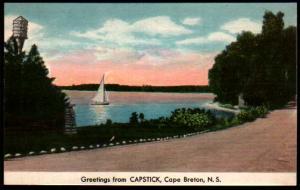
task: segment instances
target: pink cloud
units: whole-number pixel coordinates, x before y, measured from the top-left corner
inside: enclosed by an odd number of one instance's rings
[[[106,83],[114,83],[132,85],[208,85],[208,70],[212,67],[216,53],[189,53],[166,50],[162,50],[156,55],[146,53],[142,56],[139,55],[135,57],[133,52],[128,52],[130,56],[128,57],[125,55],[121,61],[115,61],[116,57],[114,59],[98,60],[95,52],[91,51],[74,52],[56,60],[49,61],[47,64],[49,67],[51,76],[57,78],[54,82],[58,85],[67,85],[89,83],[98,83],[103,73],[109,72],[106,78]],[[125,53],[117,52],[117,53],[110,56],[120,55]]]

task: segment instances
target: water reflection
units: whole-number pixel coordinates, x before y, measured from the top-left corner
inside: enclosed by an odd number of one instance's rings
[[[106,107],[105,109],[103,105],[97,105],[81,104],[77,104],[75,107],[76,120],[77,126],[82,126],[93,125],[103,123],[103,121],[105,121],[107,120],[105,119],[110,117],[108,113]]]
[[[108,111],[107,112],[107,107],[103,105],[89,105],[90,111],[90,112],[94,114],[92,115],[94,119],[96,122],[97,123],[104,123],[102,122],[107,120],[106,119],[111,117]]]

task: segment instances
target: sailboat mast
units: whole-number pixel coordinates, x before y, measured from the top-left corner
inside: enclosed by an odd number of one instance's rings
[[[102,82],[103,86],[103,102],[106,102],[106,98],[105,85],[104,81],[105,75],[105,74],[104,72],[102,80],[103,84]]]
[[[104,80],[105,76],[105,74],[103,74],[103,79],[102,77],[103,83],[104,84],[105,84]]]

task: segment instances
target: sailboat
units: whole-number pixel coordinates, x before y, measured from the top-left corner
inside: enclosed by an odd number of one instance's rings
[[[105,75],[104,74],[100,83],[100,85],[97,92],[95,96],[92,100],[92,105],[109,105],[108,95],[105,89],[104,83],[104,79]]]

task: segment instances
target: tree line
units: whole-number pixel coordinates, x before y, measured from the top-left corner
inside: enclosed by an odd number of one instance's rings
[[[267,105],[271,107],[279,107],[284,105],[295,96],[296,92],[296,36],[297,28],[294,26],[284,27],[284,20],[283,22],[284,13],[280,12],[275,14],[267,10],[263,17],[262,33],[256,34],[245,31],[239,34],[236,41],[228,45],[220,54],[216,56],[214,66],[209,71],[209,84],[211,91],[217,95],[215,100],[224,103],[228,103],[236,105],[238,102],[238,96],[241,94],[246,104],[252,106]]]
[[[69,105],[68,97],[56,86],[53,83],[54,78],[48,77],[48,70],[45,65],[43,59],[40,55],[36,45],[32,46],[28,53],[22,52],[18,54],[18,46],[15,38],[11,37],[4,45],[4,115],[5,127],[21,128],[28,127],[50,127],[54,128],[63,127],[64,123],[64,117],[65,107]]]
[[[125,91],[146,92],[210,92],[209,86],[204,86],[206,85],[200,86],[193,85],[177,86],[152,86],[148,85],[138,86],[134,86],[115,84],[105,84],[105,86],[106,90],[111,91]],[[60,86],[61,89],[70,90],[88,90],[95,91],[99,88],[99,84],[79,84],[81,85],[64,86]]]

